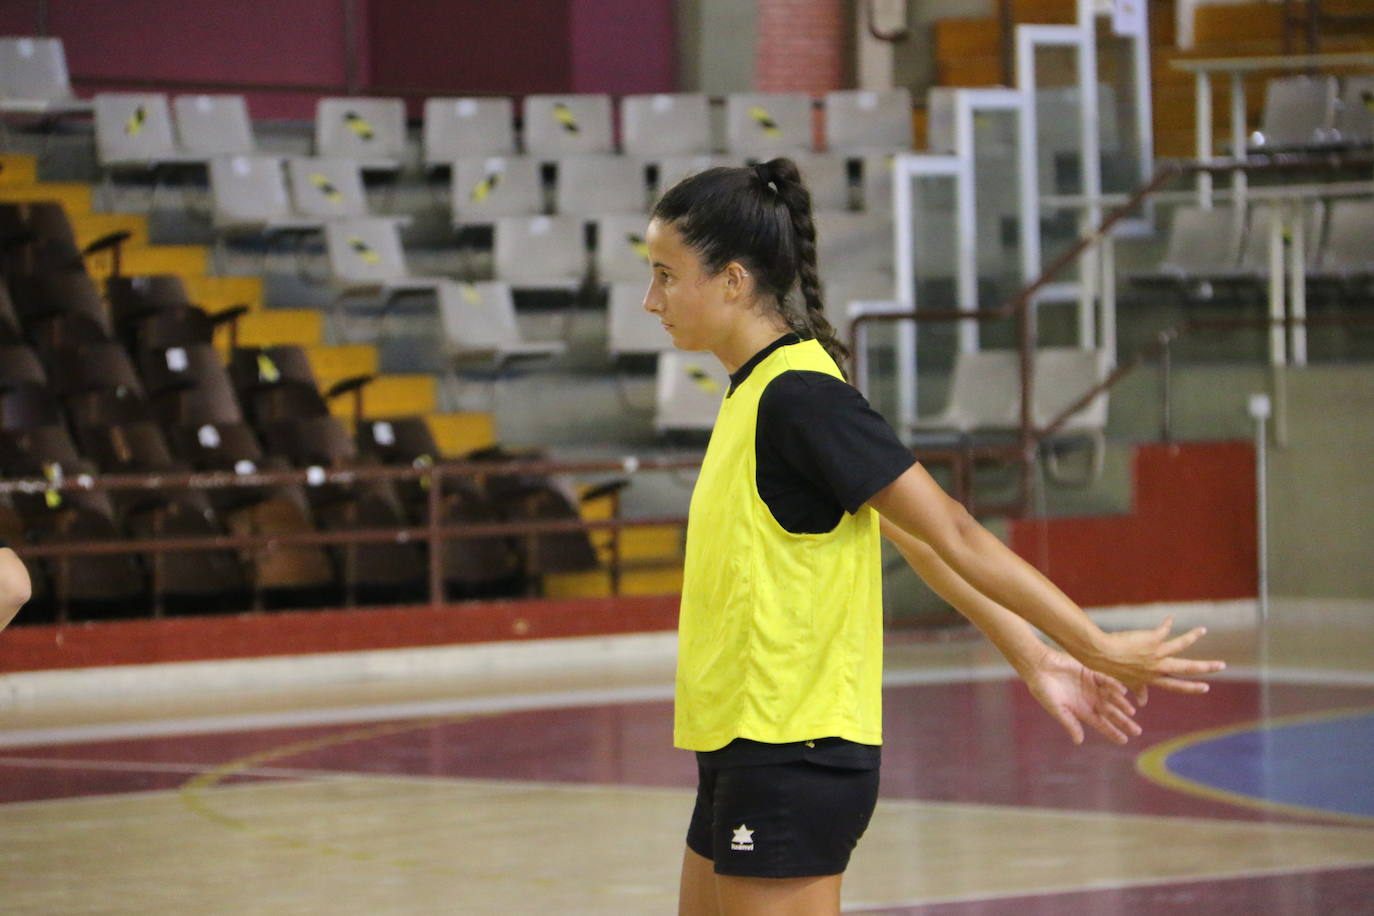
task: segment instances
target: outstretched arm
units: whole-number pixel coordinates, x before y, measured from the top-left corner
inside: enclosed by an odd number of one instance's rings
[[[1044,644],[1027,622],[977,591],[948,567],[930,547],[883,518],[882,531],[925,582],[980,629],[999,650],[1025,682],[1036,700],[1061,724],[1075,744],[1083,742],[1085,724],[1120,745],[1142,732],[1140,726],[1131,718],[1135,711],[1126,698],[1126,688],[1116,679],[1087,669],[1080,662]]]
[[[31,592],[31,584],[27,569],[12,549],[0,546],[0,629],[4,628],[13,618],[21,606],[29,600]]]
[[[986,598],[1021,617],[1050,636],[1072,656],[1090,669],[1110,676],[1139,691],[1151,685],[1187,693],[1205,693],[1208,685],[1188,679],[1223,669],[1224,662],[1176,658],[1206,632],[1201,627],[1169,640],[1170,619],[1157,629],[1108,634],[1098,628],[1079,607],[1043,575],[984,528],[957,501],[948,496],[918,463],[874,496],[869,503],[889,522],[929,547],[962,580]]]

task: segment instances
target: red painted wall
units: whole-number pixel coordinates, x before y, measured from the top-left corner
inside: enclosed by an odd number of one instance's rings
[[[376,0],[352,0],[357,41],[356,78],[361,89],[416,88],[436,94],[524,94],[538,92],[655,92],[675,89],[676,63],[673,0],[411,0],[387,3]],[[64,0],[48,4],[48,33],[63,39],[73,80],[80,95],[122,88],[109,80],[170,80],[195,83],[252,83],[302,87],[302,92],[245,91],[253,118],[312,118],[317,94],[313,87],[346,85],[348,58],[344,0],[211,0],[189,3],[179,0]],[[37,2],[0,2],[0,34],[37,34]],[[420,116],[419,101],[412,104],[412,116]]]
[[[670,0],[573,0],[570,7],[570,37],[572,64],[572,91],[582,93],[607,93],[618,94],[672,92],[677,88],[677,65],[674,5]]]
[[[372,76],[375,85],[432,87],[447,90],[453,94],[474,93],[514,94],[567,91],[571,84],[570,12],[567,0],[412,0],[403,4],[376,2],[370,7],[369,26],[373,43]]]
[[[1138,446],[1134,459],[1135,500],[1132,515],[1120,517],[1029,519],[1012,522],[1010,542],[1016,552],[1037,566],[1079,604],[1092,607],[1138,603],[1253,598],[1257,593],[1258,555],[1254,449],[1248,442]]]
[[[180,0],[67,0],[49,4],[49,33],[63,39],[70,70],[81,96],[112,87],[101,78],[263,83],[310,86],[346,84],[345,22],[341,0],[250,0],[185,3]],[[254,118],[313,117],[315,93],[253,92],[249,94],[250,112]],[[358,0],[359,76],[365,80],[368,72],[365,7],[368,0]]]

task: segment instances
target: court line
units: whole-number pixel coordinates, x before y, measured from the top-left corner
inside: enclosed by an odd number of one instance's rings
[[[1171,755],[1186,748],[1208,741],[1243,733],[1270,730],[1287,726],[1370,714],[1374,707],[1364,706],[1274,717],[1193,732],[1164,741],[1142,752],[1136,759],[1136,770],[1143,777],[1165,788],[1218,802],[1291,816],[1334,821],[1355,826],[1374,827],[1374,817],[1281,802],[1222,789],[1181,775],[1169,769],[1167,763]]]
[[[882,913],[893,908],[909,909],[942,904],[972,903],[1024,898],[1063,896],[1073,894],[1155,887],[1181,886],[1191,884],[1207,884],[1225,881],[1324,873],[1374,868],[1374,861],[1369,862],[1341,864],[1308,868],[1279,866],[1271,869],[1256,869],[1225,872],[1196,877],[1148,877],[1113,881],[1109,883],[1054,887],[1028,892],[1011,891],[989,894],[972,893],[961,895],[937,896],[885,902],[858,901],[841,908],[844,913]]]

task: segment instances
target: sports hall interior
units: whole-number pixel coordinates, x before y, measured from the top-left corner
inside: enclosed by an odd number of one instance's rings
[[[1365,462],[1374,457],[1374,6],[1365,0],[477,0],[219,2],[11,0],[0,11],[0,535],[27,564],[34,596],[0,637],[0,908],[15,913],[666,913],[675,911],[677,871],[697,773],[690,753],[671,748],[675,635],[688,498],[728,378],[711,354],[677,352],[644,301],[648,213],[672,183],[705,168],[793,157],[813,193],[827,314],[853,351],[850,376],[948,491],[1108,629],[1206,625],[1197,654],[1228,661],[1203,698],[1153,691],[1131,744],[1070,743],[985,639],[889,551],[884,552],[885,748],[879,809],[845,879],[844,912],[906,914],[1374,913],[1374,496]]]

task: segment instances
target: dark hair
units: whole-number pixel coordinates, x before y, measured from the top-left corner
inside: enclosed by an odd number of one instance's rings
[[[811,197],[793,160],[776,158],[752,167],[717,167],[690,176],[672,187],[655,206],[652,217],[673,226],[713,276],[734,260],[750,271],[759,292],[774,299],[781,316],[798,336],[817,339],[843,372],[849,353],[826,317],[817,266],[816,232],[812,214]],[[804,307],[796,308],[789,295],[794,286],[799,287]]]

